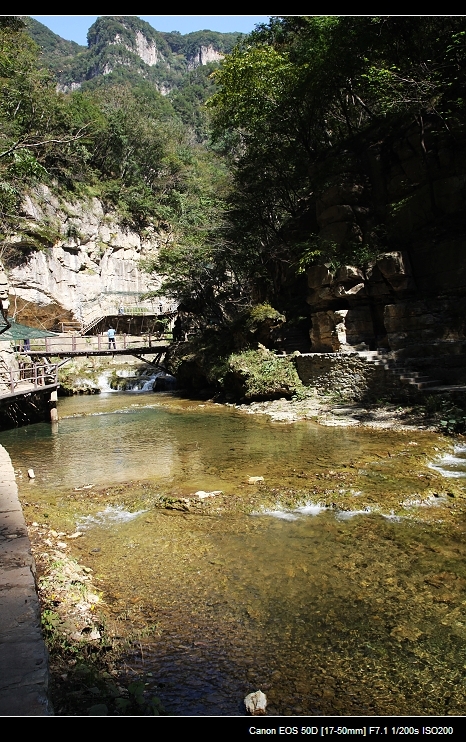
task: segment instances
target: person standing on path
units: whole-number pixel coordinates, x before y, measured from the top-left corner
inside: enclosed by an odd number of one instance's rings
[[[107,332],[108,340],[109,345],[108,346],[110,351],[113,345],[113,349],[116,349],[115,333],[115,329],[113,329],[110,325],[110,327]]]

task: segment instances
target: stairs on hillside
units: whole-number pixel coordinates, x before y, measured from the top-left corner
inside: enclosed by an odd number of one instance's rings
[[[96,326],[100,321],[104,319],[106,315],[102,315],[100,314],[97,316],[91,321],[86,325],[84,325],[80,331],[82,336],[83,336]]]
[[[378,350],[376,351],[357,351],[358,356],[375,365],[382,366],[392,375],[398,378],[401,383],[408,387],[414,388],[421,391],[437,392],[455,390],[460,389],[460,387],[443,384],[440,380],[436,380],[417,371],[413,371],[404,363],[388,357],[388,351]]]

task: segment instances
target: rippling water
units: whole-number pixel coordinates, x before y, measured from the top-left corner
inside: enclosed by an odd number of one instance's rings
[[[430,463],[430,467],[446,477],[457,478],[461,478],[466,477],[466,444],[455,445],[453,454],[449,453]]]
[[[138,639],[124,663],[130,676],[140,673],[172,714],[243,714],[242,698],[260,687],[267,695],[271,714],[465,714],[466,608],[465,523],[461,513],[447,522],[442,515],[459,497],[444,487],[454,478],[459,488],[466,469],[466,447],[452,447],[432,434],[406,434],[320,427],[309,422],[286,425],[242,415],[218,405],[201,405],[167,396],[139,398],[118,394],[60,401],[61,420],[56,433],[47,425],[36,425],[3,434],[2,440],[22,478],[19,491],[37,517],[64,518],[85,532],[73,546],[80,561],[93,568],[103,587],[109,621],[121,632],[138,630]],[[209,516],[128,505],[134,482],[142,480],[168,494],[188,495],[200,490],[222,490],[228,497],[247,498],[249,476],[261,476],[281,493],[274,507],[257,508],[251,516],[211,511]],[[316,482],[348,505],[323,508],[315,494]],[[93,491],[112,484],[121,487],[122,503],[94,498]],[[285,493],[299,488],[304,495],[309,487],[307,502],[287,505]],[[404,506],[403,516],[391,512],[394,494]],[[29,484],[24,474],[29,467],[36,471],[36,480]],[[424,520],[436,504],[437,523]]]

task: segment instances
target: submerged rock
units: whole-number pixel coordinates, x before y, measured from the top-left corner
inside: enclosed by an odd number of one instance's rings
[[[195,493],[195,497],[196,496],[201,500],[205,499],[209,497],[213,497],[217,495],[223,494],[223,492],[221,491],[214,491],[208,492],[200,490]]]

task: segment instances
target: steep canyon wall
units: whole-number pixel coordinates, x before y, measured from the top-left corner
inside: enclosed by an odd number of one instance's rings
[[[16,314],[17,321],[52,328],[71,320],[85,325],[98,316],[115,313],[120,306],[137,305],[152,309],[152,302],[141,297],[159,287],[160,278],[150,275],[141,268],[141,260],[153,258],[166,235],[147,229],[144,235],[122,227],[115,213],[106,210],[98,199],[92,198],[87,201],[61,202],[46,186],[42,186],[24,201],[23,210],[25,222],[21,233],[11,239],[6,256],[10,265],[9,276],[11,291],[10,299],[12,312]],[[169,305],[167,301],[157,299],[157,308],[166,310]]]
[[[351,254],[363,250],[365,244],[381,245],[364,269],[348,264],[336,268],[330,259],[308,269],[308,301],[311,311],[311,348],[313,352],[343,352],[351,350],[384,348],[447,383],[465,383],[466,376],[466,145],[449,133],[435,120],[406,123],[396,136],[384,137],[375,132],[351,151],[340,152],[331,163],[323,163],[322,172],[333,169],[335,176],[328,176],[315,201],[318,242],[331,255],[333,249]]]

